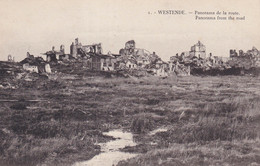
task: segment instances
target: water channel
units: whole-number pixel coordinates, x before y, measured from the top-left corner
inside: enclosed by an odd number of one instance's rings
[[[136,144],[133,140],[133,134],[129,132],[125,132],[119,129],[117,130],[113,130],[108,132],[104,132],[103,135],[107,135],[115,138],[117,139],[104,143],[98,143],[101,147],[101,153],[97,155],[91,159],[86,161],[80,162],[75,163],[74,166],[109,166],[116,165],[119,161],[128,159],[136,156],[138,154],[123,152],[121,152],[120,149],[125,147],[128,146],[135,146]]]

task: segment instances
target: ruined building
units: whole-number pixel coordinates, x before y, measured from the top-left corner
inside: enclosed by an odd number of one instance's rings
[[[79,41],[77,37],[75,40],[75,44],[73,41],[70,47],[70,53],[72,57],[76,58],[80,57],[84,57],[88,59],[88,67],[92,70],[98,70],[111,71],[115,69],[116,58],[111,54],[112,55],[104,55],[103,52],[101,43],[89,45],[82,45]]]
[[[233,50],[232,48],[230,51],[230,58],[234,59],[235,58],[245,58],[256,59],[260,57],[260,54],[258,50],[254,47],[252,49],[245,52],[243,50],[239,50],[239,53],[237,53],[235,49]]]
[[[154,52],[151,54],[148,50],[141,48],[136,48],[136,44],[134,40],[130,40],[125,43],[125,47],[119,50],[120,58],[119,56],[118,61],[120,61],[121,67],[130,69],[138,67],[145,68],[151,68],[156,60],[160,59],[158,55]],[[123,67],[124,65],[122,64],[125,64],[125,67]],[[129,67],[130,66],[132,67]]]
[[[206,49],[205,45],[203,45],[199,40],[198,43],[191,47],[190,55],[193,56],[197,57],[198,58],[206,59]]]
[[[30,72],[43,73],[51,73],[51,69],[49,64],[45,62],[43,58],[41,57],[36,57],[28,52],[27,53],[27,57],[21,61],[20,60],[20,64],[24,65],[23,66],[23,69]]]
[[[177,59],[170,59],[169,64],[169,73],[173,73],[180,76],[189,76],[191,71],[191,69],[190,64],[185,64],[185,62],[181,62]]]
[[[27,54],[26,54],[28,59],[34,59],[34,55],[31,55],[28,51]]]
[[[87,53],[103,54],[101,53],[103,52],[101,43],[89,45],[82,45],[79,41],[77,37],[75,40],[75,44],[73,41],[70,47],[70,53],[74,58],[79,56],[81,57],[88,56]]]
[[[129,40],[131,41],[127,41],[125,44],[125,48],[121,49],[120,48],[119,54],[122,55],[133,55],[135,50],[135,41],[133,40]]]
[[[238,57],[238,54],[236,50],[234,49],[235,50],[231,49],[230,52],[230,58],[232,59]]]
[[[89,63],[89,68],[92,70],[96,70],[111,71],[115,70],[116,58],[112,56],[108,55],[96,54],[91,53],[93,54],[90,56]]]
[[[56,62],[66,60],[77,59],[82,61],[82,63],[85,62],[87,66],[84,66],[89,68],[92,70],[114,70],[115,63],[115,59],[116,59],[114,55],[110,53],[110,55],[106,55],[102,54],[102,47],[101,43],[89,45],[83,45],[79,42],[78,38],[76,38],[74,43],[73,41],[70,47],[70,54],[65,54],[65,49],[64,45],[61,45],[59,51],[56,51],[54,46],[53,46],[51,51],[48,51],[42,55],[46,55],[46,61],[49,62]],[[30,67],[28,65],[24,67]],[[46,72],[48,70],[48,66]],[[29,56],[31,55],[26,55]]]
[[[60,47],[60,51],[56,51],[54,46],[53,46],[51,51],[47,51],[46,53],[43,53],[43,55],[46,55],[46,61],[49,62],[58,62],[56,61],[60,58],[58,57],[65,55],[65,49],[64,45],[61,45]]]
[[[230,60],[227,62],[232,66],[239,67],[243,68],[248,69],[252,67],[259,67],[260,65],[260,53],[254,46],[252,49],[245,52],[243,50],[239,50],[239,53],[235,52],[237,51],[232,49],[230,51]]]
[[[92,70],[98,70],[111,71],[115,69],[115,63],[116,61],[114,56],[113,58],[112,54],[110,55],[104,55],[103,52],[101,43],[89,45],[82,45],[79,41],[77,37],[75,40],[75,44],[73,41],[70,47],[70,52],[73,58],[82,57],[84,57],[88,59],[88,67]]]
[[[8,57],[8,62],[15,62],[15,58],[13,57],[9,54]]]

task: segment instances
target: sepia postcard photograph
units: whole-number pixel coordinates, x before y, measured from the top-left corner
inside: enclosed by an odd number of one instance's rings
[[[0,0],[0,166],[260,166],[260,0],[112,0]]]

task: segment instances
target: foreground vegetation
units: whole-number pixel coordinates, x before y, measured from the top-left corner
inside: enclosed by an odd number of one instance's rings
[[[125,147],[122,151],[141,153],[137,157],[121,162],[117,165],[251,165],[260,164],[260,143],[259,139],[260,123],[260,81],[259,77],[239,76],[207,77],[171,77],[164,79],[156,77],[146,77],[138,78],[134,77],[126,78],[109,75],[94,76],[86,74],[59,74],[50,75],[48,79],[41,77],[28,81],[16,79],[17,89],[0,89],[0,146],[0,165],[70,165],[77,161],[88,160],[100,152],[100,147],[95,143],[108,141],[114,138],[102,135],[102,132],[116,128],[124,128],[135,133],[135,141],[139,144],[135,147]],[[151,135],[148,132],[162,127],[168,130]]]

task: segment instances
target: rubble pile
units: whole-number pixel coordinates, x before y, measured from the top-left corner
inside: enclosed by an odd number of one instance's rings
[[[190,66],[186,66],[182,64],[178,65],[177,64],[175,71],[176,75],[185,76],[189,76],[190,74]]]
[[[0,88],[2,88],[6,89],[13,88],[11,89],[15,88],[15,84],[13,84],[13,82],[15,79],[17,74],[18,74],[22,72],[22,68],[19,64],[11,62],[0,62],[0,76],[1,74],[0,81]]]
[[[0,76],[1,74],[0,81],[0,88],[3,89],[16,89],[18,85],[18,84],[17,80],[21,78],[18,77],[21,76],[23,72],[22,66],[18,63],[10,62],[2,62],[4,61],[0,62]]]
[[[0,79],[2,79],[6,77],[11,75],[12,76],[16,75],[16,74],[21,72],[22,68],[19,64],[15,63],[7,62],[3,62],[3,60],[0,64],[0,75],[1,75]]]
[[[153,52],[153,54],[151,54],[148,50],[144,49],[138,48],[135,47],[135,42],[134,40],[130,40],[125,43],[125,48],[120,49],[119,53],[121,56],[123,60],[131,59],[136,61],[137,64],[139,64],[139,66],[146,65],[153,63],[156,60],[161,58]]]
[[[19,63],[23,65],[23,69],[29,71],[29,72],[44,73],[51,73],[51,71],[50,64],[46,63],[42,57],[35,57],[28,52],[27,53],[27,57]]]
[[[260,52],[254,47],[246,52],[242,51],[244,50],[239,50],[239,53],[236,52],[236,50],[230,50],[230,58],[231,58],[227,63],[232,67],[238,68],[242,68],[248,70],[251,68],[260,67]]]
[[[127,71],[129,70],[136,69],[146,73],[145,75],[151,74],[161,76],[166,76],[167,74],[167,63],[162,61],[162,59],[154,52],[151,54],[148,50],[139,48],[136,48],[135,45],[136,45],[134,39],[129,41],[125,43],[125,48],[120,49],[119,53],[120,55],[121,56],[117,58],[118,65],[118,69]]]
[[[0,88],[9,89],[15,89],[21,86],[25,86],[28,84],[28,86],[32,86],[33,84],[29,83],[29,85],[28,82],[40,81],[44,79],[47,79],[48,77],[47,73],[51,73],[50,65],[45,62],[42,57],[34,57],[34,56],[27,53],[27,57],[23,60],[20,62],[16,62],[10,61],[6,62],[2,61],[0,63],[0,76],[1,74],[0,81]]]

